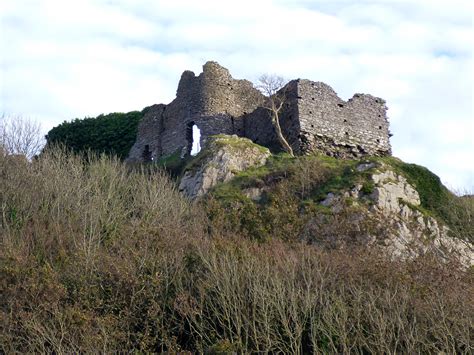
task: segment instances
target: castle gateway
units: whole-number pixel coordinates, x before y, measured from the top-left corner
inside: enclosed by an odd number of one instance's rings
[[[193,142],[193,129],[200,129],[200,145],[203,146],[209,136],[219,134],[233,134],[247,138],[274,151],[279,151],[281,148],[273,127],[269,111],[262,106],[266,98],[250,81],[233,79],[228,70],[217,63],[210,61],[203,66],[203,72],[197,77],[192,71],[185,71],[182,75],[178,86],[176,98],[168,105],[159,104],[148,107],[138,129],[137,139],[129,154],[128,161],[147,161],[177,153],[183,157],[191,153]],[[304,154],[312,152],[321,152],[331,156],[345,158],[355,158],[367,155],[385,156],[391,154],[389,126],[386,114],[387,108],[383,99],[365,94],[356,94],[347,101],[340,99],[331,87],[321,82],[315,82],[304,79],[296,79],[287,83],[284,88],[286,100],[280,116],[280,123],[284,135],[296,154]]]

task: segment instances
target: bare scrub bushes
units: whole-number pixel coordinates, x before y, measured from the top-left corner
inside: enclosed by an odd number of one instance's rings
[[[182,233],[181,226],[193,233],[193,219],[186,216],[193,214],[190,205],[176,190],[173,183],[161,172],[148,173],[144,171],[130,172],[125,165],[116,159],[103,156],[99,158],[91,156],[86,160],[68,153],[62,149],[51,149],[44,153],[41,158],[32,164],[13,157],[3,157],[0,165],[1,183],[1,215],[2,241],[6,247],[20,239],[29,248],[41,248],[36,251],[49,260],[60,255],[60,249],[80,251],[92,259],[99,245],[111,243],[122,238],[133,238],[136,234],[151,233],[172,234],[178,231]]]
[[[62,148],[47,150],[40,158],[30,163],[16,156],[0,156],[0,279],[2,327],[0,341],[5,350],[44,351],[70,352],[87,349],[96,349],[96,340],[101,339],[103,349],[118,349],[122,335],[116,327],[119,319],[124,319],[125,325],[124,335],[132,331],[127,328],[133,325],[119,310],[125,302],[133,308],[131,298],[139,296],[137,287],[143,290],[143,274],[155,276],[154,265],[172,260],[173,254],[185,248],[187,238],[199,240],[203,234],[202,217],[190,203],[179,194],[173,182],[161,171],[131,170],[115,158],[90,156],[86,159],[70,154]]]
[[[133,246],[116,253],[103,251],[93,272],[85,272],[75,263],[59,266],[31,264],[21,260],[6,259],[1,269],[8,287],[2,306],[2,338],[3,350],[72,352],[101,350],[107,352],[133,349],[143,351],[252,352],[312,353],[468,353],[472,348],[473,284],[472,275],[452,270],[429,259],[419,259],[415,262],[395,263],[364,252],[356,253],[350,258],[339,252],[320,252],[300,246],[289,248],[287,244],[272,242],[259,245],[252,241],[221,239],[212,241],[170,243],[162,241],[147,257],[143,250]]]
[[[10,157],[0,159],[1,248],[0,253],[0,352],[124,352],[128,351],[157,352],[194,351],[198,352],[365,353],[469,353],[473,346],[472,332],[474,280],[472,272],[464,272],[426,257],[407,262],[394,262],[364,250],[354,250],[350,253],[337,251],[319,251],[306,245],[273,240],[263,243],[213,230],[213,239],[206,237],[209,223],[196,207],[181,197],[170,180],[160,172],[131,171],[114,159],[89,157],[88,162],[59,150],[50,151],[33,163]]]
[[[406,353],[467,352],[472,346],[471,319],[474,314],[473,300],[467,295],[474,290],[471,275],[452,270],[428,258],[406,263],[389,262],[380,256],[360,250],[350,257],[340,252],[321,252],[298,245],[291,248],[280,242],[272,242],[261,245],[241,241],[237,243],[216,243],[192,256],[193,291],[178,295],[177,309],[189,323],[198,351],[213,349],[218,351],[304,353]]]

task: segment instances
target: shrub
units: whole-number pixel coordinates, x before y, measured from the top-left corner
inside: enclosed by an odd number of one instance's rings
[[[135,111],[124,113],[112,113],[94,118],[75,119],[70,122],[64,122],[50,130],[46,136],[47,146],[52,146],[62,144],[72,151],[85,154],[89,151],[99,154],[104,153],[111,155],[115,155],[122,159],[126,158],[136,138],[138,125],[144,114],[146,109],[141,112]]]

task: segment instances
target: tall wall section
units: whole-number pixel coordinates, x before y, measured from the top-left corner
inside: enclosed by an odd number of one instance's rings
[[[300,79],[296,81],[298,116],[300,127],[300,153],[311,151],[321,151],[331,156],[348,158],[366,155],[391,155],[391,149],[389,141],[389,125],[386,114],[387,107],[384,100],[367,94],[356,94],[346,102],[338,97],[331,87],[321,82],[315,82]]]
[[[200,142],[202,147],[209,135],[222,134],[231,134],[244,135],[244,121],[242,116],[255,110],[262,101],[264,97],[249,81],[233,79],[228,70],[215,62],[207,62],[203,67],[203,71],[198,77],[192,71],[186,71],[182,74],[177,91],[177,97],[163,109],[160,120],[160,127],[156,126],[153,131],[145,134],[146,128],[140,126],[136,144],[132,149],[128,160],[142,160],[140,152],[148,145],[152,150],[151,157],[155,159],[178,152],[183,156],[190,153],[192,142],[192,126],[196,125],[200,130],[201,137]],[[143,120],[143,126],[149,125]]]
[[[161,143],[160,136],[162,131],[163,121],[163,114],[167,106],[163,104],[156,104],[158,105],[153,105],[145,109],[145,113],[138,127],[137,138],[129,153],[128,161],[147,161],[152,160],[153,155],[161,155]]]

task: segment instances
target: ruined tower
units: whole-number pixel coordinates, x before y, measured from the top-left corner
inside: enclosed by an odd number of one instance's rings
[[[228,70],[217,63],[210,61],[203,66],[203,71],[198,77],[191,71],[183,72],[177,90],[177,96],[169,105],[153,105],[146,113],[138,129],[137,141],[132,148],[128,160],[142,160],[143,153],[148,146],[153,158],[157,158],[178,152],[183,156],[190,153],[192,142],[192,128],[195,124],[200,130],[201,147],[210,135],[223,134],[235,134],[243,136],[243,117],[246,113],[254,111],[265,97],[247,80],[236,80],[232,78]]]

